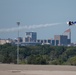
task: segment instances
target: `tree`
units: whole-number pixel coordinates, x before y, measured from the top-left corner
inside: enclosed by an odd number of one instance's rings
[[[47,62],[46,58],[45,58],[41,55],[31,55],[30,58],[29,56],[27,60],[28,64],[43,64],[41,65],[46,64],[47,64]]]
[[[74,65],[76,65],[76,56],[69,58],[67,62],[69,62],[69,64]]]

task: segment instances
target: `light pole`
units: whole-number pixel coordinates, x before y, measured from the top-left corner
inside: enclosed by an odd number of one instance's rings
[[[17,64],[19,64],[19,29],[18,30],[18,36],[17,40],[18,38],[17,43]],[[19,28],[20,22],[17,22],[18,28]]]

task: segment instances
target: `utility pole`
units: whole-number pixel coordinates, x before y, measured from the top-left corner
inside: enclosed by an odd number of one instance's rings
[[[19,30],[18,28],[18,33],[17,44],[17,64],[19,64]],[[20,22],[17,22],[18,27],[19,29]]]

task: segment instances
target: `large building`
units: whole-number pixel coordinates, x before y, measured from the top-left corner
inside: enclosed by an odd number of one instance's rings
[[[25,42],[36,42],[37,38],[37,33],[35,32],[26,32],[25,37]]]
[[[67,40],[69,45],[70,43],[71,45],[71,29],[67,29],[64,33],[63,35],[64,35],[68,36],[68,40]]]
[[[62,45],[67,45],[67,36],[65,35],[66,36],[62,35],[55,35],[54,38],[55,40],[59,40],[59,46]]]
[[[62,46],[66,46],[70,44],[70,38],[69,40],[67,35],[55,35],[54,38],[54,40],[59,40],[59,44],[57,45]]]

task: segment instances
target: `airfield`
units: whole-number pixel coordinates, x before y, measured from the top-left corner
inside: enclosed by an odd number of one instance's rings
[[[76,75],[76,66],[67,66],[53,65],[23,65],[9,64],[0,64],[0,75]]]

